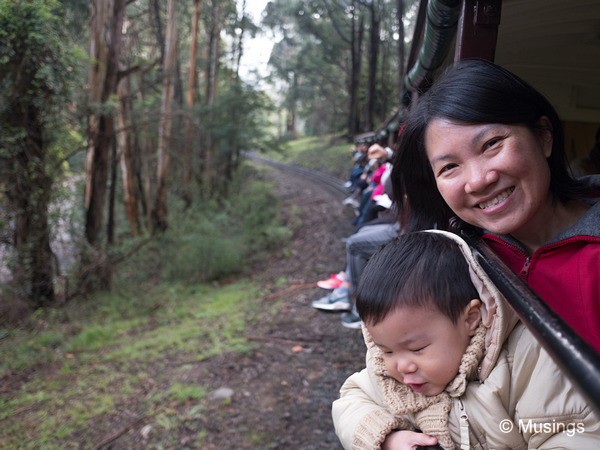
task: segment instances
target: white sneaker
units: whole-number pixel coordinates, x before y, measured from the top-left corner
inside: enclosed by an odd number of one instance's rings
[[[311,305],[314,308],[327,311],[350,311],[352,307],[346,290],[342,291],[335,289],[329,294],[323,297],[318,300],[312,302]]]

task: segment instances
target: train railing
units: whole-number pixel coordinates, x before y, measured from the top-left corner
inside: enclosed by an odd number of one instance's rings
[[[484,241],[467,236],[463,236],[475,251],[475,256],[482,267],[525,325],[532,333],[557,364],[572,382],[587,399],[597,412],[600,412],[600,355],[585,341],[577,334],[520,278],[506,266]]]

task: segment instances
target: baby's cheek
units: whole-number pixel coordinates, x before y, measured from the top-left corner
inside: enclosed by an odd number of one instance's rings
[[[386,361],[385,364],[388,375],[396,380],[400,382],[402,382],[402,377],[398,371],[397,371],[395,366],[392,362]]]

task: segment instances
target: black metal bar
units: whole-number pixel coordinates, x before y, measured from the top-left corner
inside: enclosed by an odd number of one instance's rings
[[[486,243],[480,240],[463,236],[474,250],[474,254],[481,266],[523,322],[553,359],[579,390],[589,401],[596,411],[600,413],[600,355],[570,327],[519,277],[505,265]]]

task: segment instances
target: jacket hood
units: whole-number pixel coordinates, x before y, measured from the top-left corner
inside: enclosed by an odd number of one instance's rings
[[[426,232],[442,234],[458,244],[469,266],[470,277],[479,295],[481,302],[482,323],[486,330],[485,344],[486,350],[479,369],[479,380],[485,380],[495,365],[504,343],[518,321],[518,317],[512,309],[478,262],[469,245],[458,235],[443,230],[427,230]]]
[[[600,223],[600,175],[591,175],[579,179],[584,185],[592,189],[595,196],[584,200],[591,204],[591,208],[583,215],[577,223],[558,235],[553,241],[558,241],[576,236],[589,236],[600,237],[600,227],[598,227],[598,223]]]

